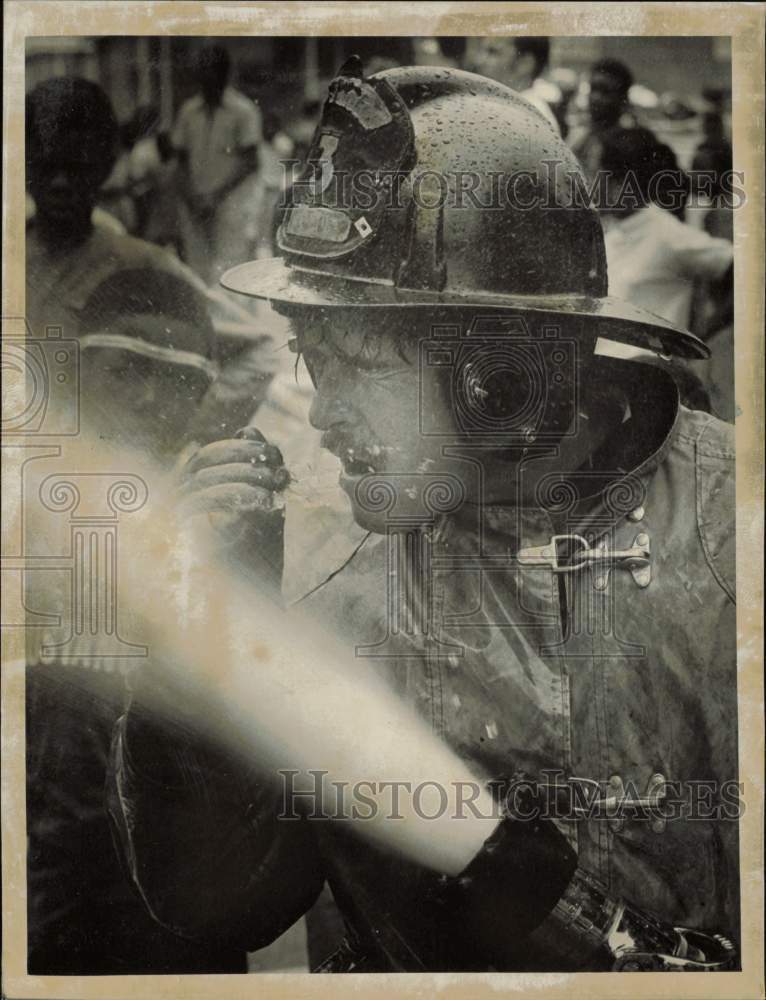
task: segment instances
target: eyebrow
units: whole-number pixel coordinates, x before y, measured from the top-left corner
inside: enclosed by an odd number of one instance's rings
[[[324,350],[341,360],[354,365],[363,370],[369,371],[389,366],[398,359],[408,366],[413,362],[404,354],[404,345],[398,340],[394,343],[392,352],[380,352],[374,357],[367,356],[364,352],[364,345],[369,342],[367,338],[383,338],[385,331],[369,331],[363,335],[363,347],[356,353],[351,353],[342,347],[346,337],[337,338],[329,335],[326,324],[301,323],[296,317],[290,317],[288,325],[289,332],[297,342],[297,353],[304,354],[313,350]],[[305,345],[305,337],[313,330],[317,330],[320,335],[314,344]]]

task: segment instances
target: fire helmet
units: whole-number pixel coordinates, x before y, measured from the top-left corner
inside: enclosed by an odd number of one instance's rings
[[[281,304],[321,307],[480,308],[583,329],[586,333],[662,353],[691,358],[709,356],[706,346],[693,335],[644,310],[608,296],[604,240],[599,214],[590,202],[584,176],[574,156],[545,118],[517,92],[480,76],[447,68],[413,67],[386,70],[364,79],[360,60],[352,56],[333,81],[303,171],[290,191],[277,234],[279,257],[245,263],[228,271],[221,281],[228,289]]]

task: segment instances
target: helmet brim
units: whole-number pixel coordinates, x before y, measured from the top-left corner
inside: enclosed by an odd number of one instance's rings
[[[320,308],[389,307],[409,308],[482,306],[541,317],[578,317],[588,321],[590,334],[660,354],[692,359],[706,359],[711,355],[707,346],[696,336],[641,308],[619,299],[608,297],[597,298],[578,295],[537,296],[472,293],[468,296],[429,290],[400,289],[391,282],[338,276],[288,264],[284,258],[278,257],[244,263],[226,271],[220,282],[227,290],[279,304]]]

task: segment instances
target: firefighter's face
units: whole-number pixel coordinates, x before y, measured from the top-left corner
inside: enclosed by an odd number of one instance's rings
[[[460,475],[463,463],[442,456],[443,436],[458,432],[448,401],[430,400],[427,423],[439,427],[440,435],[424,434],[417,332],[403,330],[399,319],[393,329],[390,315],[361,310],[347,310],[332,316],[312,315],[293,321],[293,349],[302,355],[317,389],[309,416],[313,426],[323,432],[321,443],[341,461],[340,484],[350,499],[356,522],[369,530],[384,532],[387,515],[404,516],[415,513],[422,501],[423,490],[436,475],[447,472]],[[384,495],[395,498],[395,506],[382,502]]]

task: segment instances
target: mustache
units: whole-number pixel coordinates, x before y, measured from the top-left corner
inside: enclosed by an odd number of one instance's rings
[[[321,445],[341,460],[345,467],[361,473],[366,472],[372,473],[378,471],[386,454],[390,449],[376,441],[368,439],[362,440],[351,428],[335,425],[324,432],[321,438]]]

